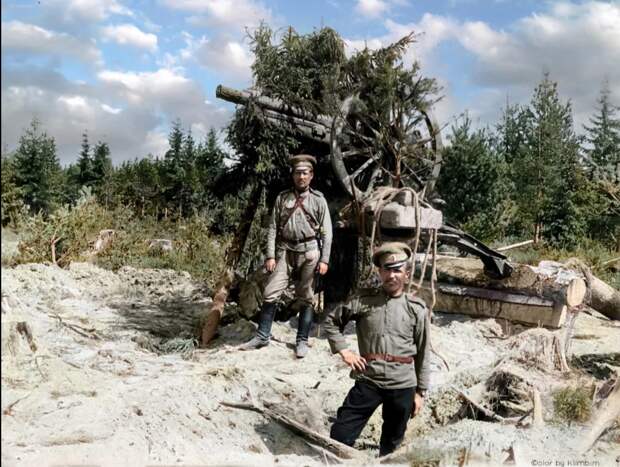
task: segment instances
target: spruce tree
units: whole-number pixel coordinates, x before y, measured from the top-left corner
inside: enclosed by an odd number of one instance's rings
[[[513,163],[512,171],[515,183],[513,196],[519,209],[519,216],[531,225],[535,241],[545,239],[558,246],[572,246],[585,234],[585,217],[582,211],[580,190],[584,182],[583,173],[579,163],[580,141],[573,129],[572,108],[570,102],[562,103],[559,97],[556,84],[546,73],[540,84],[536,87],[532,99],[523,116],[523,143]]]
[[[211,186],[216,179],[222,174],[225,169],[224,162],[225,155],[224,151],[220,148],[215,130],[211,128],[208,133],[203,144],[200,145],[197,151],[196,164],[199,179],[201,184],[206,187]]]
[[[78,182],[84,186],[91,186],[94,180],[93,169],[93,161],[87,132],[85,131],[82,136],[81,150],[79,155],[77,164],[79,169]]]
[[[461,123],[452,127],[451,144],[443,151],[443,166],[437,185],[437,190],[446,204],[443,211],[449,221],[457,224],[468,232],[485,240],[491,240],[504,234],[505,222],[502,216],[507,195],[505,184],[506,167],[502,157],[494,150],[491,136],[487,130],[472,130],[470,117],[466,115]]]
[[[99,184],[107,177],[108,177],[112,169],[112,162],[110,156],[110,150],[108,144],[104,142],[98,141],[93,150],[92,170],[94,183]]]
[[[184,153],[183,149],[185,137],[182,130],[180,120],[176,119],[172,124],[168,139],[169,143],[169,148],[164,157],[164,163],[160,168],[160,174],[164,189],[164,196],[166,207],[172,211],[176,211],[178,216],[183,216],[186,208],[184,201],[185,189],[184,185],[186,176],[185,170]]]
[[[586,151],[588,161],[592,169],[592,175],[595,180],[606,180],[611,182],[620,183],[620,117],[616,116],[619,108],[610,102],[610,92],[609,85],[606,81],[601,90],[598,102],[597,113],[590,120],[591,126],[584,125],[586,132],[586,140],[590,146]]]
[[[106,206],[110,205],[112,201],[114,188],[112,175],[113,171],[112,163],[110,155],[110,150],[108,144],[104,142],[98,141],[93,150],[93,179],[95,192],[100,202]]]
[[[19,220],[19,216],[23,208],[22,191],[16,184],[16,174],[14,156],[2,155],[1,172],[1,215],[2,227],[10,223],[16,227]]]
[[[585,150],[587,164],[592,185],[589,210],[589,232],[592,237],[602,240],[610,244],[620,245],[620,117],[615,116],[619,108],[610,102],[610,92],[608,83],[604,83],[598,101],[597,113],[590,120],[591,126],[584,126],[586,131],[586,139],[588,146]]]
[[[42,212],[49,215],[59,200],[61,168],[56,153],[55,139],[40,130],[40,124],[37,119],[33,119],[30,126],[20,138],[15,158],[15,167],[16,173],[15,178],[17,186],[22,189],[24,202],[30,207],[31,212]]]

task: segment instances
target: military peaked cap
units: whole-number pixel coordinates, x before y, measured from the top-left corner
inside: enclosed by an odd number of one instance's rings
[[[412,255],[412,250],[407,244],[400,242],[387,242],[378,247],[375,251],[372,258],[373,264],[378,267],[381,267],[385,269],[397,269],[403,266]]]
[[[289,163],[293,169],[300,168],[308,168],[312,169],[316,164],[317,162],[315,157],[311,155],[305,154],[299,154],[289,158]]]

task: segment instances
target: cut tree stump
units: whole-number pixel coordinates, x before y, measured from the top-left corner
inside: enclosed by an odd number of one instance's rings
[[[437,257],[437,277],[440,282],[511,292],[517,294],[542,298],[567,306],[574,307],[583,303],[587,291],[586,284],[581,273],[565,267],[560,263],[542,261],[538,267],[522,264],[513,263],[514,270],[509,277],[502,279],[493,279],[485,274],[482,262],[477,258],[463,258],[441,256]]]

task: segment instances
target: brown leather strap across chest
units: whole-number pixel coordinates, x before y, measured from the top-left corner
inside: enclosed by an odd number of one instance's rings
[[[390,362],[393,362],[407,364],[412,363],[415,359],[412,357],[406,357],[396,356],[389,354],[382,354],[373,353],[369,354],[361,355],[366,361],[379,360]]]

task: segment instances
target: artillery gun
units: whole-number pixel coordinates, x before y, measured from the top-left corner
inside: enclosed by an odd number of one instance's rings
[[[405,241],[415,248],[426,245],[428,250],[432,241],[455,246],[462,252],[473,254],[480,258],[488,275],[495,278],[502,278],[510,275],[512,268],[504,255],[491,249],[473,237],[445,222],[440,210],[441,200],[432,198],[442,162],[440,128],[429,109],[417,108],[415,112],[405,115],[401,112],[389,111],[389,124],[379,126],[369,118],[363,99],[355,94],[344,99],[335,115],[316,114],[255,91],[241,91],[219,85],[216,90],[216,97],[240,105],[255,105],[267,122],[285,129],[298,138],[305,138],[317,143],[322,150],[314,154],[321,164],[328,162],[337,181],[349,199],[349,203],[340,211],[335,223],[336,229],[352,231],[355,235],[369,236],[371,245],[380,239]]]

